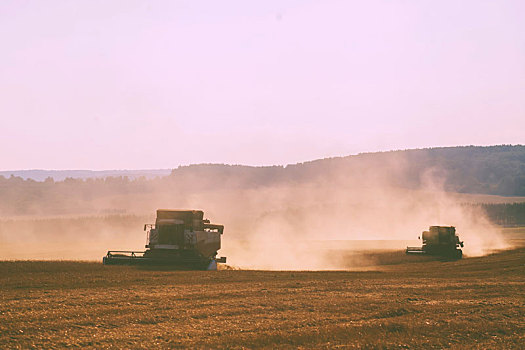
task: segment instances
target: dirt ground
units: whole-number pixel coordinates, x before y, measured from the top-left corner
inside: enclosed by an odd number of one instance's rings
[[[446,348],[465,349],[522,348],[525,343],[525,247],[478,258],[468,258],[458,261],[414,260],[400,252],[376,253],[384,264],[368,271],[334,271],[306,272],[224,270],[213,272],[174,271],[122,266],[104,266],[100,263],[57,261],[26,261],[0,262],[0,348],[10,348],[252,348]]]

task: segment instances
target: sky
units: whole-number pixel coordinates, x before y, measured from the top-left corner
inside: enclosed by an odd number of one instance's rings
[[[426,1],[422,0],[374,1],[227,1],[134,1],[130,0],[24,1],[2,0],[0,6],[0,170],[31,169],[129,169],[168,168],[197,163],[218,163],[260,165],[287,164],[327,157],[385,150],[464,145],[525,144],[525,1]]]

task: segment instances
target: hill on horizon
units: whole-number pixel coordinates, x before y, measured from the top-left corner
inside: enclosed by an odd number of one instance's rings
[[[235,187],[244,186],[259,186],[286,181],[299,182],[322,178],[329,172],[342,172],[351,173],[369,167],[381,167],[381,163],[391,166],[397,162],[395,183],[404,187],[418,187],[421,183],[421,179],[425,172],[432,170],[445,180],[442,184],[447,191],[463,193],[493,194],[507,196],[525,196],[525,145],[499,145],[497,146],[464,146],[401,150],[383,152],[363,153],[341,157],[326,158],[288,165],[260,166],[218,164],[194,164],[171,169],[102,170],[26,170],[0,171],[0,177],[18,177],[26,180],[43,181],[50,177],[56,182],[72,179],[85,179],[126,177],[130,180],[136,180],[142,177],[148,180],[153,178],[166,176],[183,181],[188,177],[201,176],[204,182],[213,184],[236,181]]]
[[[360,154],[351,156],[324,159],[284,166],[269,166],[259,167],[238,165],[208,164],[181,166],[170,171],[164,170],[165,176],[146,177],[147,170],[117,171],[118,176],[75,178],[68,177],[58,182],[50,178],[40,181],[13,176],[6,178],[0,175],[0,216],[23,215],[59,215],[104,212],[142,211],[152,207],[204,207],[214,200],[218,207],[227,200],[240,203],[248,201],[269,203],[284,196],[300,205],[303,197],[308,203],[314,196],[323,197],[324,202],[333,202],[342,191],[349,199],[366,191],[375,191],[378,198],[392,192],[388,189],[437,191],[467,194],[509,196],[514,197],[525,196],[525,146],[502,145],[485,147],[470,146],[421,149]],[[107,171],[93,174],[110,174],[115,172]],[[398,197],[389,199],[396,201]]]
[[[499,145],[497,146],[464,146],[401,150],[383,152],[363,153],[341,157],[326,158],[288,165],[258,166],[219,164],[196,164],[181,166],[174,169],[99,170],[26,170],[0,171],[0,178],[18,178],[40,182],[50,178],[55,182],[74,179],[82,179],[128,178],[128,180],[149,179],[168,176],[173,180],[184,182],[189,178],[201,177],[201,185],[245,187],[262,186],[285,182],[297,183],[321,179],[328,174],[350,174],[370,168],[395,170],[393,176],[396,185],[412,188],[420,185],[425,172],[433,171],[435,176],[444,179],[442,184],[446,190],[453,192],[502,195],[507,196],[525,196],[525,145]]]
[[[469,146],[403,150],[360,154],[351,156],[328,158],[284,166],[264,166],[258,167],[238,165],[214,164],[201,164],[178,167],[171,172],[170,178],[174,181],[184,183],[187,179],[200,178],[200,186],[206,188],[216,186],[242,188],[273,185],[281,183],[302,183],[337,178],[351,178],[356,181],[383,180],[386,176],[390,184],[409,188],[418,188],[430,177],[439,182],[442,189],[452,192],[509,196],[525,196],[525,146],[500,145],[502,146]]]
[[[55,181],[62,181],[68,178],[82,179],[126,176],[131,179],[135,179],[143,176],[147,179],[149,179],[160,176],[166,176],[171,173],[171,169],[147,169],[125,170],[89,170],[85,169],[79,170],[56,170],[34,169],[27,170],[10,170],[0,171],[0,176],[7,178],[12,176],[21,178],[25,180],[30,179],[37,181],[43,181],[50,177]]]

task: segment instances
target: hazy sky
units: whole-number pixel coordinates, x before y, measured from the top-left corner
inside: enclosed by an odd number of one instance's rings
[[[191,163],[282,164],[367,151],[473,144],[478,145],[525,143],[525,0],[514,1],[400,1],[195,1],[39,1],[0,1],[0,169],[80,169],[165,168]]]

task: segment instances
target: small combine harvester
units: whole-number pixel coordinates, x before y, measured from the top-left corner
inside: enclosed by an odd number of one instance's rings
[[[196,210],[158,210],[155,224],[144,224],[144,231],[147,231],[147,239],[146,250],[141,252],[131,251],[108,251],[103,260],[104,265],[132,265],[136,264],[153,265],[167,265],[189,269],[206,270],[217,270],[217,263],[226,263],[226,257],[217,258],[217,252],[221,247],[221,237],[224,229],[224,225],[211,224],[209,220],[203,219],[204,211]]]
[[[406,247],[406,254],[419,254],[440,256],[455,259],[462,259],[462,250],[459,248],[464,246],[462,241],[460,241],[454,226],[430,226],[428,231],[424,231],[422,234],[422,247]]]

